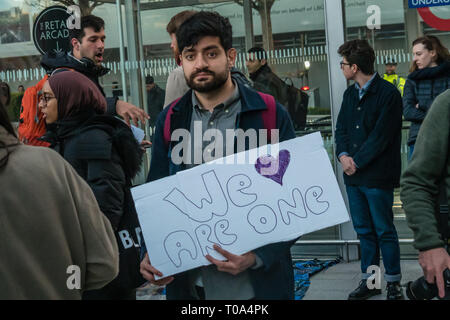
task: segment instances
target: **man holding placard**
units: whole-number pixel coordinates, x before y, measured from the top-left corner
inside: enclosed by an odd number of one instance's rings
[[[280,141],[296,138],[290,117],[282,105],[273,103],[274,128],[268,128],[263,115],[270,107],[261,95],[232,79],[230,71],[234,65],[237,51],[232,47],[232,28],[228,19],[212,12],[199,12],[185,21],[178,30],[176,36],[185,77],[191,90],[178,101],[173,102],[159,114],[156,127],[151,165],[148,181],[152,181],[169,176],[216,158],[221,158],[217,154],[227,155],[249,149],[249,143],[241,150],[235,146],[231,150],[226,148],[227,142],[223,143],[223,153],[214,148],[214,154],[210,149],[210,141],[205,142],[196,148],[195,134],[199,133],[202,137],[205,131],[214,129],[225,134],[226,129],[258,130],[269,129],[273,132],[278,131]],[[160,277],[165,276],[152,266],[147,253],[141,264],[141,272],[145,278],[155,285],[167,285],[167,299],[294,299],[294,282],[290,248],[295,240],[267,245],[242,255],[236,255],[215,245],[214,249],[224,257],[225,261],[218,260],[209,255],[205,256],[212,265],[183,272],[174,276],[155,280],[155,276]],[[171,136],[178,129],[185,129],[191,133],[190,152],[185,152],[181,159],[175,159],[174,147],[179,142],[167,140],[165,133],[170,132]],[[272,134],[272,143],[277,143],[274,139]],[[201,130],[195,130],[199,124]],[[262,142],[258,139],[258,146]]]
[[[399,185],[401,167],[400,152],[402,117],[402,102],[400,93],[394,85],[382,79],[374,70],[375,53],[366,40],[354,40],[344,43],[337,52],[344,58],[339,64],[346,79],[356,82],[345,91],[336,126],[336,155],[342,165],[353,225],[361,244],[361,263],[362,279],[358,287],[349,296],[349,300],[362,300],[381,293],[381,288],[373,288],[368,285],[371,274],[368,267],[379,266],[381,249],[387,284],[387,299],[392,300],[404,299],[401,287],[400,251],[397,232],[393,222],[393,189]]]

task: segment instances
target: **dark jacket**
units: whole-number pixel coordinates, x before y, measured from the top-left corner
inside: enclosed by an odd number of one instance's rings
[[[403,114],[406,121],[411,121],[411,125],[409,134],[408,145],[411,145],[415,143],[420,127],[431,105],[436,97],[449,88],[450,82],[450,61],[446,61],[438,66],[429,68],[420,69],[413,72],[409,75],[404,88],[403,103]],[[418,103],[418,108],[415,107]]]
[[[345,91],[341,108],[338,117],[335,134],[336,144],[336,157],[345,151],[353,158],[358,168],[355,174],[351,176],[344,174],[344,180],[346,185],[364,186],[372,188],[392,188],[398,186],[401,170],[400,147],[401,143],[402,109],[401,95],[394,85],[384,80],[377,74],[373,80],[363,98],[359,101],[359,93],[354,84]]]
[[[119,120],[111,116],[103,115],[92,116],[75,119],[69,122],[61,123],[47,136],[47,140],[52,142],[52,148],[61,154],[74,168],[77,172],[91,187],[101,209],[110,221],[115,231],[117,231],[124,209],[134,204],[125,203],[125,191],[131,187],[131,180],[139,170],[142,153],[132,135],[131,130]],[[122,126],[124,130],[130,131],[128,137],[121,136],[120,143],[113,143],[114,127]]]
[[[281,242],[264,246],[253,251],[263,260],[264,266],[256,270],[248,269],[255,294],[255,299],[294,299],[294,281],[290,248],[295,241]],[[153,152],[148,181],[152,181],[169,176],[187,168],[184,164],[178,165],[174,164],[170,157],[172,148],[176,142],[166,145],[163,136],[165,119],[169,108],[165,108],[158,117],[155,136],[153,142]],[[253,129],[264,129],[261,111],[266,109],[265,103],[257,92],[238,82],[238,87],[240,92],[242,108],[237,117],[236,127],[244,130]],[[173,108],[173,113],[171,119],[171,131],[182,128],[189,131],[193,107],[192,102],[192,93],[190,89]],[[187,273],[176,274],[174,281],[167,286],[167,299],[190,299]],[[277,120],[276,126],[279,130],[280,141],[296,138],[290,117],[282,105],[277,104],[276,111]]]
[[[252,86],[250,82],[247,78],[240,70],[235,67],[232,67],[230,71],[231,71],[231,75],[235,80],[248,87],[251,88]]]
[[[156,124],[156,120],[158,116],[159,113],[163,110],[164,104],[165,94],[165,90],[164,90],[157,85],[156,84],[153,88],[148,91],[147,92],[147,99],[148,113],[150,117],[149,123],[150,127],[152,127]]]
[[[277,101],[283,105],[287,107],[287,86],[276,74],[272,72],[271,68],[267,64],[260,67],[254,74],[250,74],[250,78],[253,82],[253,88],[258,91],[274,96]]]
[[[99,82],[98,78],[105,75],[111,70],[102,66],[96,66],[92,60],[85,58],[78,60],[69,53],[61,52],[56,54],[48,53],[43,56],[41,60],[41,66],[45,69],[48,74],[50,74],[54,71],[59,68],[68,68],[73,69],[83,74],[95,83],[103,95],[105,96],[105,93]],[[107,105],[107,113],[112,115],[116,115],[116,103],[118,99],[117,97],[106,97]]]

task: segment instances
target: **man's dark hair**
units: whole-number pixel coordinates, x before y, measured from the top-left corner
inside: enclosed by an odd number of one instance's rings
[[[182,24],[189,18],[198,12],[199,11],[190,10],[186,10],[181,12],[180,12],[171,18],[166,28],[166,31],[170,34],[175,34],[181,25]]]
[[[370,75],[374,73],[374,69],[375,55],[373,48],[369,44],[367,40],[360,40],[358,39],[345,42],[344,44],[339,47],[338,52],[341,56],[345,58],[351,65],[356,64],[363,74]]]
[[[80,26],[82,28],[78,29],[74,28],[69,30],[69,35],[70,39],[76,38],[80,43],[82,39],[85,35],[85,28],[91,28],[96,32],[102,31],[100,30],[105,28],[104,27],[105,23],[103,19],[97,16],[93,15],[82,16]]]
[[[149,75],[150,76],[146,76],[145,81],[146,84],[153,84],[154,82],[154,77]]]
[[[195,46],[203,38],[207,36],[219,37],[221,44],[225,51],[227,51],[232,48],[232,27],[229,21],[229,19],[222,16],[215,12],[201,11],[192,16],[183,23],[177,31],[176,35],[179,51],[181,54],[185,48]]]
[[[248,50],[249,55],[250,54],[254,53],[256,58],[256,59],[260,60],[265,59],[267,60],[267,56],[266,52],[263,48],[257,47],[252,47],[252,48]]]

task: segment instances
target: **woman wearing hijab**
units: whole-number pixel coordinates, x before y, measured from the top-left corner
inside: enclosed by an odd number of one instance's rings
[[[117,276],[119,269],[119,257],[117,243],[110,223],[101,211],[89,186],[61,156],[49,149],[32,147],[20,143],[3,106],[0,101],[0,179],[2,188],[0,194],[0,300],[19,299],[46,299],[81,300],[83,291],[97,289],[105,286]]]
[[[404,87],[403,106],[404,119],[411,122],[408,143],[409,148],[408,159],[412,156],[416,139],[421,125],[429,109],[435,98],[449,88],[450,82],[450,57],[449,50],[443,46],[439,39],[434,36],[428,35],[417,39],[413,41],[413,61],[408,78]]]
[[[112,282],[100,290],[84,292],[83,299],[135,299],[135,290],[143,281],[133,275],[139,275],[139,243],[140,235],[136,234],[136,228],[140,230],[134,203],[130,192],[131,180],[137,173],[141,163],[142,151],[128,126],[119,119],[104,114],[106,110],[106,100],[93,82],[80,73],[66,70],[58,72],[50,77],[43,87],[43,92],[39,105],[43,113],[46,123],[53,126],[50,137],[53,148],[63,156],[87,182],[92,189],[102,211],[109,220],[116,234],[120,255],[119,276]],[[131,236],[134,243],[129,247]]]

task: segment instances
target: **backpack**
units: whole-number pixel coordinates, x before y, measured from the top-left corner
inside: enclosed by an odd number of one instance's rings
[[[294,86],[291,79],[291,84],[286,83],[287,97],[287,105],[288,111],[291,117],[295,130],[304,130],[306,125],[306,120],[308,108],[308,103],[309,97],[306,93],[299,89]]]
[[[261,112],[261,114],[264,126],[267,130],[267,140],[269,144],[271,140],[271,130],[276,128],[276,102],[274,97],[270,95],[259,92],[258,93],[264,101],[266,105],[267,109]],[[181,97],[172,102],[166,115],[164,126],[164,130],[163,134],[165,145],[168,146],[171,140],[171,116],[173,113],[173,108],[181,99]]]
[[[37,146],[43,146],[47,147],[51,145],[47,142],[37,140],[46,133],[46,125],[42,113],[39,108],[39,99],[42,93],[41,91],[45,82],[49,78],[46,74],[43,79],[42,79],[34,86],[27,88],[23,96],[20,110],[19,125],[18,132],[20,141],[25,144]]]
[[[39,107],[39,101],[42,94],[42,89],[49,76],[45,75],[36,85],[28,88],[24,93],[20,110],[19,125],[18,132],[20,141],[28,145],[49,147],[51,143],[38,139],[46,133],[46,124],[43,118],[43,115]],[[64,71],[75,71],[74,69],[63,67],[54,70],[52,74]]]

